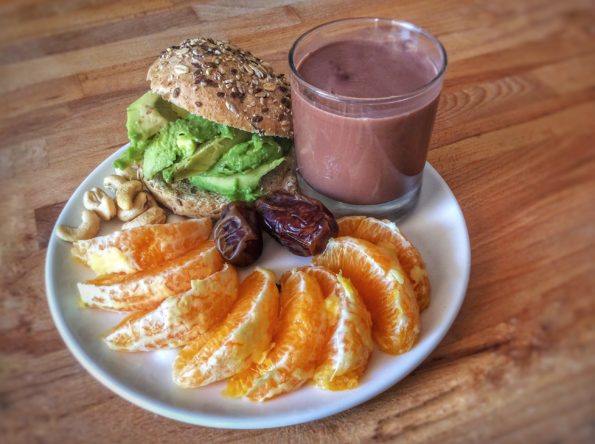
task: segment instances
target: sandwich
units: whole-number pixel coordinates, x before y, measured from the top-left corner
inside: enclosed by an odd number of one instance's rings
[[[291,104],[288,83],[283,74],[276,74],[269,64],[230,43],[207,38],[187,39],[165,50],[149,69],[147,77],[151,89],[127,108],[127,129],[130,142],[127,150],[114,163],[115,167],[122,170],[133,168],[156,200],[176,214],[193,217],[218,217],[230,201],[252,201],[263,195],[280,190],[294,192],[297,188],[292,150]]]

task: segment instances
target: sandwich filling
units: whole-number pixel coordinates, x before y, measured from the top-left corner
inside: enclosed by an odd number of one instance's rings
[[[260,180],[264,175],[273,170],[284,161],[291,147],[291,140],[283,138],[259,135],[214,122],[188,112],[164,100],[156,93],[148,92],[127,108],[127,128],[130,144],[126,152],[113,163],[115,167],[120,169],[142,165],[144,177],[150,180],[159,175],[167,184],[186,179],[194,186],[201,189],[221,194],[230,200],[252,201],[259,197]]]

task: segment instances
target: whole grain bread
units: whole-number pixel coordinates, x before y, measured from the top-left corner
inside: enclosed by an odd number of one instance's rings
[[[250,53],[227,42],[204,38],[186,39],[178,45],[167,48],[149,69],[147,76],[152,91],[177,106],[207,119],[246,131],[267,135],[291,138],[293,134],[291,118],[291,103],[288,83],[283,74],[276,74],[268,63],[264,62]],[[142,178],[142,166],[139,173],[146,187],[157,200],[175,214],[192,217],[219,217],[229,200],[222,195],[193,187],[186,179],[169,184],[158,175],[149,180]],[[293,192],[297,191],[293,152],[282,164],[262,178],[260,190],[264,194],[279,190]]]
[[[219,218],[224,208],[230,201],[222,195],[193,187],[187,180],[178,181],[172,184],[168,184],[158,175],[150,180],[142,178],[142,169],[139,175],[147,188],[159,203],[168,208],[175,214],[191,217],[206,217]],[[295,193],[298,189],[297,181],[294,171],[294,156],[290,154],[282,164],[261,179],[261,192],[265,194],[281,190]]]
[[[289,138],[293,136],[291,117],[291,103],[288,83],[283,74],[276,74],[269,64],[252,55],[251,53],[224,41],[218,41],[208,38],[186,39],[178,45],[167,48],[149,69],[147,77],[152,91],[160,95],[166,100],[196,115],[246,131]]]

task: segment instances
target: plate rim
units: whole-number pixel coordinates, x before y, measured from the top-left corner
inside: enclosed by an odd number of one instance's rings
[[[460,295],[449,320],[438,326],[434,345],[427,348],[418,360],[413,360],[404,364],[405,371],[402,378],[379,385],[347,402],[335,402],[314,410],[310,409],[304,412],[294,412],[287,418],[267,418],[263,421],[251,418],[234,417],[188,410],[166,404],[120,382],[109,373],[97,365],[75,338],[58,306],[56,293],[53,288],[55,284],[50,277],[54,277],[54,263],[49,259],[55,256],[58,243],[55,232],[56,228],[75,203],[73,197],[86,183],[91,181],[106,162],[111,162],[130,145],[125,144],[97,165],[82,181],[71,194],[55,223],[48,242],[45,260],[45,276],[44,280],[47,299],[52,319],[62,339],[70,352],[86,371],[108,389],[135,405],[153,413],[184,423],[209,427],[245,430],[264,429],[294,425],[325,418],[361,405],[400,382],[425,361],[430,354],[439,346],[454,322],[466,297],[471,269],[471,254],[469,234],[464,214],[454,194],[444,179],[430,163],[426,162],[425,168],[439,181],[441,185],[454,201],[464,230],[466,244],[464,249],[466,266],[461,280]]]

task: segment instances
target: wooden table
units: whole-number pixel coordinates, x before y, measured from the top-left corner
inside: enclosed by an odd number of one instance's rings
[[[595,442],[595,5],[592,0],[425,1],[273,1],[260,0],[187,2],[180,0],[148,0],[140,1],[18,0],[0,4],[0,283],[0,439],[4,442],[227,442],[241,440],[260,442],[350,442],[354,441]],[[413,374],[393,388],[365,404],[325,420],[287,428],[248,432],[195,427],[153,415],[118,397],[94,380],[67,351],[50,318],[44,291],[44,264],[49,231],[66,200],[85,176],[125,141],[125,107],[148,88],[144,80],[146,69],[163,48],[189,36],[204,35],[233,40],[287,72],[286,54],[294,38],[318,23],[349,16],[388,16],[416,22],[440,37],[448,52],[450,60],[429,159],[453,189],[465,213],[472,244],[472,273],[466,301],[447,338]]]

